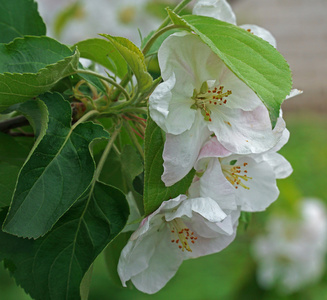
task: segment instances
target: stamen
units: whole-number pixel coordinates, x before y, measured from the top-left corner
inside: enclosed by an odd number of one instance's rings
[[[236,188],[234,189],[238,189],[239,185],[245,189],[251,189],[243,183],[253,178],[247,176],[248,170],[244,169],[248,164],[249,163],[244,163],[242,167],[236,164],[237,162],[236,160],[236,162],[231,165],[232,164],[221,164],[223,173],[228,181]]]
[[[192,252],[191,248],[188,242],[190,239],[192,244],[194,244],[197,239],[197,238],[192,231],[190,234],[190,230],[184,223],[181,219],[175,219],[169,222],[168,223],[172,232],[176,238],[171,240],[172,243],[176,243],[178,246],[182,251],[186,250],[190,252]]]
[[[232,92],[231,90],[227,90],[227,92],[223,92],[224,87],[222,86],[212,88],[214,89],[209,89],[208,86],[207,82],[205,81],[202,85],[199,92],[195,89],[194,89],[192,98],[193,98],[195,102],[191,107],[192,109],[196,109],[200,108],[205,120],[210,122],[212,121],[211,116],[211,112],[210,107],[212,104],[215,105],[222,105],[227,103],[227,99],[226,99]]]

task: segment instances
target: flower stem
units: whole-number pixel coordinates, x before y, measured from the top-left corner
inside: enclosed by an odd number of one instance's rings
[[[173,24],[165,27],[155,32],[154,34],[148,41],[144,47],[142,51],[145,56],[147,52],[148,52],[153,44],[159,36],[168,31],[177,28],[182,28],[180,27],[182,26]]]
[[[120,90],[124,95],[127,101],[130,100],[130,96],[129,95],[123,86],[122,86],[113,80],[98,73],[89,70],[85,70],[79,69],[75,72],[78,73],[85,74],[95,76],[111,84]]]
[[[175,12],[177,14],[183,10],[192,0],[184,0],[178,4],[173,10],[173,12]],[[157,31],[161,30],[163,28],[169,24],[170,23],[170,19],[168,15],[164,20],[163,22],[160,26]]]
[[[100,175],[106,160],[109,153],[114,144],[114,142],[118,135],[120,133],[121,127],[119,124],[118,126],[111,136],[107,145],[104,150],[102,155],[98,163],[94,178],[94,182],[96,182],[98,179]]]
[[[90,119],[92,117],[99,115],[99,112],[95,110],[92,110],[88,112],[84,115],[71,127],[71,131],[75,129],[79,124],[85,121]]]
[[[133,143],[138,150],[140,154],[144,161],[144,154],[143,150],[136,137],[132,129],[132,128],[128,122],[129,121],[125,121],[124,123],[125,129],[126,127],[127,132]]]

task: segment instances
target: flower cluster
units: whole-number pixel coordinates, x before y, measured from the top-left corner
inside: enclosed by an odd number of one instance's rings
[[[164,202],[157,210],[143,220],[123,250],[119,261],[118,272],[124,285],[130,279],[139,290],[148,293],[153,293],[161,289],[176,272],[183,260],[221,251],[235,238],[240,211],[254,212],[263,210],[276,200],[279,193],[275,179],[287,177],[292,171],[290,164],[277,152],[288,140],[289,133],[280,114],[276,126],[272,129],[268,111],[256,94],[228,68],[223,62],[197,35],[187,32],[179,32],[168,37],[159,48],[158,57],[163,82],[159,84],[150,97],[149,104],[150,116],[166,134],[166,139],[163,152],[164,168],[162,179],[166,186],[170,186],[181,180],[194,168],[197,172],[193,182],[186,194]],[[235,17],[230,7],[225,1],[214,0],[201,0],[194,6],[194,13],[214,17],[235,24]],[[276,45],[269,32],[253,25],[249,25],[245,28]],[[292,96],[300,92],[293,91]]]
[[[282,293],[293,293],[320,279],[324,272],[325,260],[327,249],[327,213],[324,204],[318,199],[307,198],[302,201],[299,207],[298,218],[286,216],[275,216],[271,218],[267,224],[267,235],[258,237],[254,242],[253,252],[258,264],[257,276],[259,284],[265,289],[275,287]]]

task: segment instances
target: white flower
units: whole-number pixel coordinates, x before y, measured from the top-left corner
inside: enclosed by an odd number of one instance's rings
[[[233,154],[222,146],[218,141],[216,137],[211,138],[204,146],[201,150],[195,168],[198,172],[199,179],[193,183],[190,189],[190,195],[193,196],[209,197],[215,200],[223,210],[232,210],[241,207],[241,210],[250,212],[261,211],[265,209],[274,201],[278,198],[279,191],[275,180],[289,176],[292,172],[292,167],[284,157],[275,152],[287,142],[290,133],[285,129],[283,137],[278,144],[272,149],[264,153],[258,154],[241,155]]]
[[[154,293],[161,289],[175,274],[183,260],[197,257],[217,252],[223,249],[234,239],[239,215],[239,210],[228,216],[219,208],[216,202],[209,198],[198,198],[188,199],[183,194],[173,199],[163,202],[157,210],[143,220],[139,228],[133,234],[121,254],[118,266],[118,272],[124,286],[126,286],[126,281],[131,280],[137,289],[150,294]]]
[[[267,236],[261,236],[255,240],[254,247],[254,254],[258,264],[257,276],[259,284],[265,288],[271,288],[275,285],[282,293],[291,293],[306,287],[309,284],[319,280],[324,272],[325,261],[325,257],[327,250],[327,216],[326,209],[320,200],[314,199],[305,199],[301,204],[298,219],[290,216],[275,216],[268,221],[267,228]]]
[[[226,0],[199,0],[195,5],[193,9],[193,15],[200,15],[205,16],[212,17],[216,19],[237,25],[236,22],[236,18],[234,13],[231,7]],[[265,29],[261,27],[256,25],[245,24],[240,26],[238,26],[269,42],[272,46],[276,47],[276,41],[270,32]]]
[[[160,24],[160,20],[147,12],[146,7],[148,0],[95,0],[90,1],[84,1],[78,4],[78,8],[75,14],[65,26],[60,39],[63,42],[73,44],[82,40],[90,38],[97,38],[99,33],[122,36],[127,38],[133,42],[140,44],[140,35],[138,29],[142,34],[144,38],[151,30],[155,30]],[[67,1],[59,0],[55,1],[51,0],[39,0],[41,15],[45,15],[48,27],[49,35],[54,36],[55,17],[61,12],[68,9]],[[70,5],[76,1],[69,0]]]
[[[167,139],[163,153],[165,170],[162,179],[168,187],[183,178],[193,166],[198,155],[200,149],[210,134],[214,133],[222,145],[233,153],[245,154],[263,152],[274,146],[278,141],[285,126],[284,121],[279,117],[276,127],[272,130],[268,112],[266,108],[258,97],[251,89],[229,70],[219,57],[204,43],[196,35],[184,32],[174,34],[167,38],[160,47],[158,55],[161,72],[164,82],[159,85],[150,97],[149,104],[151,117],[167,134]],[[178,175],[173,169],[180,169]]]

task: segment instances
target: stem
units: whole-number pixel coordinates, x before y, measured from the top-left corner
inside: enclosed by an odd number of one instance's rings
[[[175,12],[177,14],[185,8],[192,0],[184,0],[178,4],[173,10],[173,12]],[[170,23],[170,19],[168,15],[164,20],[162,24],[160,26],[157,31],[161,30],[163,28],[169,24]]]
[[[91,118],[92,117],[100,114],[99,112],[95,110],[92,110],[90,111],[81,117],[71,128],[71,130],[73,130],[81,123]]]
[[[98,163],[94,178],[94,183],[97,181],[101,173],[102,169],[104,165],[108,155],[113,145],[116,138],[120,132],[121,126],[119,126],[114,132],[111,136],[109,141],[103,152],[103,153]]]
[[[122,80],[121,79],[120,86],[125,87],[126,85],[130,80],[131,79],[129,74],[126,74]],[[111,98],[114,102],[117,98],[118,100],[119,95],[121,94],[121,90],[120,89],[116,89],[116,91],[115,89],[112,95]]]
[[[113,80],[98,73],[88,70],[77,69],[76,73],[80,73],[90,75],[95,76],[111,84],[120,90],[124,95],[126,99],[126,100],[130,100],[130,97],[126,90],[125,91],[124,87],[117,83]]]
[[[136,147],[138,150],[140,154],[144,161],[144,154],[143,150],[136,137],[132,129],[132,128],[128,122],[124,122],[124,124],[128,134],[131,139],[133,143]]]
[[[29,123],[27,119],[23,116],[19,116],[17,117],[11,118],[0,122],[0,131],[2,132],[6,132],[10,130],[11,129],[18,127],[29,125]]]
[[[158,37],[167,31],[177,28],[181,28],[183,26],[173,24],[168,26],[167,26],[161,29],[156,31],[154,34],[148,41],[144,47],[142,51],[145,56],[147,52],[148,52],[155,41]]]

